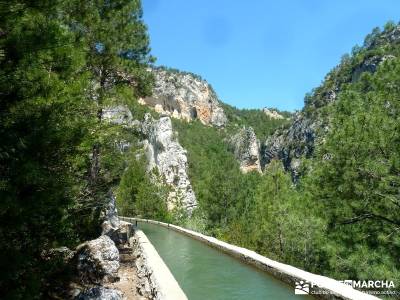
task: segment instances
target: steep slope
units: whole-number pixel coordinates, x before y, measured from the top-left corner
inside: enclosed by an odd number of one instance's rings
[[[271,136],[266,139],[262,144],[262,149],[261,158],[263,165],[267,165],[274,159],[278,159],[282,160],[286,169],[292,172],[293,177],[297,178],[299,174],[302,159],[311,157],[317,144],[324,142],[324,137],[329,128],[330,120],[328,109],[336,100],[344,86],[357,82],[364,73],[374,73],[383,62],[393,59],[399,56],[400,26],[389,24],[382,33],[379,29],[375,29],[372,33],[366,37],[363,47],[355,47],[351,56],[345,55],[342,59],[341,63],[330,72],[325,78],[321,86],[315,89],[305,97],[305,107],[298,113],[294,116],[290,126],[278,130]]]
[[[138,101],[143,104],[153,108],[156,112],[166,114],[176,118],[191,121],[197,119],[201,121],[204,125],[210,125],[218,127],[223,127],[227,121],[225,114],[215,93],[211,86],[204,80],[194,74],[166,68],[158,67],[150,70],[155,79],[155,83],[152,96],[146,97]]]
[[[228,142],[231,146],[236,159],[240,162],[240,168],[243,173],[254,171],[261,172],[260,155],[260,146],[259,141],[256,136],[252,127],[242,127],[236,134],[229,138],[228,137]]]
[[[187,162],[186,152],[179,143],[172,129],[172,125],[170,117],[166,116],[162,116],[157,120],[153,119],[150,114],[146,114],[144,121],[142,123],[142,130],[147,138],[145,142],[145,149],[149,170],[156,168],[163,177],[166,184],[172,188],[167,200],[168,208],[170,210],[180,206],[189,214],[196,207],[197,203],[196,198],[187,174],[188,163]]]
[[[151,96],[139,99],[139,103],[146,107],[151,108],[157,115],[164,116],[169,116],[175,119],[191,122],[198,120],[204,125],[211,126],[223,130],[223,137],[232,152],[238,160],[244,173],[250,171],[255,170],[261,172],[263,166],[260,159],[261,155],[260,140],[263,141],[279,127],[289,122],[291,114],[287,112],[281,112],[276,109],[238,109],[222,102],[218,98],[215,92],[210,84],[199,76],[195,74],[164,67],[158,67],[149,69],[155,80]]]

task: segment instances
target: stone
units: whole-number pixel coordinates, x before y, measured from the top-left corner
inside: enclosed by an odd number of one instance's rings
[[[191,121],[196,119],[200,120],[203,124],[218,127],[223,127],[227,122],[227,118],[215,93],[211,86],[204,80],[193,74],[183,72],[166,70],[161,68],[154,68],[149,71],[154,75],[155,83],[152,96],[141,99],[138,102],[153,108],[156,112],[174,117],[175,118]]]
[[[106,235],[110,237],[115,244],[116,246],[123,245],[128,243],[129,239],[134,233],[134,226],[130,223],[122,221],[120,221],[119,224],[120,225],[116,228],[110,228],[106,234]]]
[[[75,299],[78,300],[123,300],[123,294],[119,291],[115,289],[106,288],[101,286],[95,286],[97,287],[93,287],[81,292]]]
[[[176,136],[173,131],[170,116],[161,116],[159,120],[153,119],[150,114],[146,114],[142,126],[142,132],[147,138],[144,146],[148,162],[149,171],[156,167],[159,172],[165,179],[165,183],[173,188],[167,200],[169,210],[173,209],[179,201],[183,207],[189,214],[197,205],[197,201],[187,173],[188,165],[186,151],[179,143]]]
[[[109,236],[103,235],[98,238],[84,243],[77,247],[75,257],[77,265],[77,270],[82,282],[94,283],[98,284],[104,282],[112,282],[118,279],[116,276],[119,268],[119,252],[114,243]]]
[[[283,116],[276,111],[277,110],[270,109],[265,107],[264,109],[263,107],[263,112],[269,117],[272,119],[284,119],[284,116]]]
[[[240,131],[230,138],[229,142],[236,158],[240,164],[240,168],[243,173],[254,171],[261,172],[260,157],[260,147],[259,142],[252,127],[243,127]]]
[[[393,29],[386,32],[379,33],[377,37],[368,45],[367,44],[367,49],[371,49],[379,46],[382,45],[390,43],[396,43],[400,42],[400,25],[396,25]]]
[[[70,249],[69,248],[64,246],[65,247],[53,248],[42,252],[41,257],[45,260],[61,261],[65,263],[69,263],[76,253]]]
[[[295,114],[289,127],[284,129],[279,129],[264,142],[261,146],[261,165],[262,169],[274,159],[278,159],[282,161],[285,169],[291,172],[293,180],[297,181],[301,164],[300,162],[302,157],[308,158],[312,155],[317,144],[324,142],[324,137],[329,130],[330,124],[329,118],[323,116],[320,112],[321,108],[335,102],[343,84],[357,81],[364,72],[375,73],[379,65],[385,61],[396,58],[392,55],[377,56],[368,57],[354,67],[350,79],[346,82],[339,83],[335,79],[336,74],[338,74],[340,67],[326,77],[326,81],[333,82],[332,86],[321,94],[318,99],[321,102],[320,107],[316,107],[311,103],[307,105],[302,111]],[[400,27],[396,27],[392,32],[380,37],[382,39],[397,39],[397,34],[400,42]],[[306,113],[307,109],[313,113]]]
[[[322,127],[320,121],[309,118],[303,115],[303,113],[296,113],[291,124],[288,128],[277,131],[266,140],[261,147],[261,161],[262,169],[272,161],[276,159],[281,160],[286,170],[291,172],[293,180],[296,181],[300,164],[298,158],[311,156],[315,147],[316,129]]]
[[[352,78],[352,82],[356,81],[360,78],[361,74],[365,72],[374,73],[377,69],[380,64],[387,60],[393,59],[396,57],[392,55],[388,55],[380,56],[376,55],[371,57],[367,58],[359,65],[353,70]]]
[[[112,106],[103,108],[102,111],[102,119],[116,125],[122,125],[129,126],[132,124],[133,118],[132,114],[128,107],[124,105],[118,105],[116,106]]]
[[[104,219],[102,226],[102,235],[109,235],[110,232],[115,230],[119,227],[120,223],[118,216],[118,212],[116,206],[116,202],[115,195],[110,191],[107,196],[107,203],[101,217]]]

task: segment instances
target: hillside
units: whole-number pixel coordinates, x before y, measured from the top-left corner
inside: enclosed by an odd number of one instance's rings
[[[222,103],[228,121],[224,129],[206,127],[196,122],[188,123],[176,121],[173,126],[179,132],[178,139],[188,153],[189,173],[199,205],[192,218],[181,222],[243,246],[254,249],[270,257],[322,274],[338,278],[399,278],[398,263],[398,237],[394,233],[399,225],[398,212],[399,165],[398,132],[399,84],[398,79],[400,27],[389,22],[382,31],[375,29],[366,39],[363,47],[355,47],[352,54],[344,56],[340,64],[327,75],[321,86],[306,96],[304,109],[292,116],[290,120],[272,120],[262,115],[262,110],[238,110]],[[258,170],[263,173],[251,172],[245,175],[237,171],[239,166],[242,170]],[[374,255],[364,263],[366,253]],[[241,127],[253,127],[254,131],[242,130]],[[256,139],[261,138],[261,146]]]
[[[194,73],[154,66],[155,59],[150,53],[150,38],[143,20],[140,1],[103,2],[47,1],[38,5],[24,1],[11,1],[0,13],[0,219],[0,267],[0,299],[87,299],[91,294],[103,291],[106,284],[119,281],[118,271],[129,225],[119,220],[118,215],[143,217],[181,225],[255,251],[272,259],[336,279],[400,281],[400,146],[400,25],[388,22],[383,29],[374,29],[362,45],[353,48],[310,94],[306,94],[304,109],[294,114],[270,108],[238,109],[220,101],[210,83]],[[118,299],[122,297],[117,289],[106,290]]]
[[[300,170],[300,162],[302,158],[309,158],[313,155],[316,145],[322,142],[328,130],[330,121],[333,119],[330,109],[339,97],[340,93],[349,85],[354,85],[367,73],[371,74],[377,71],[378,67],[388,61],[394,60],[399,56],[400,28],[392,23],[388,23],[382,32],[379,28],[376,28],[365,38],[364,45],[354,47],[351,55],[344,55],[340,64],[327,74],[321,85],[305,96],[305,107],[297,114],[293,118],[292,124],[288,128],[278,130],[270,137],[266,139],[264,143],[262,156],[266,163],[274,159],[279,159],[283,161],[286,169],[292,172],[292,174],[295,178]]]

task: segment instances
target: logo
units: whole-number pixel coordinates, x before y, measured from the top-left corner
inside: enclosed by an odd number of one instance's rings
[[[356,289],[372,289],[391,288],[395,288],[395,286],[393,281],[383,280],[368,280],[360,281],[362,280],[357,281],[353,280],[345,280],[341,281],[338,282],[340,282],[350,286]]]
[[[300,295],[309,294],[310,286],[308,282],[302,281],[298,281],[300,282],[295,282],[295,294]]]
[[[341,280],[339,282],[354,289],[356,289],[367,294],[378,295],[400,295],[400,291],[394,290],[395,286],[394,282],[389,280],[357,280]],[[333,292],[329,290],[319,289],[318,285],[312,282],[304,280],[300,280],[295,282],[295,295],[305,295],[309,294],[314,295],[327,295]]]

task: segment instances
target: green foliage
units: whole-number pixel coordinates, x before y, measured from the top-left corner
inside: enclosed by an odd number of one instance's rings
[[[194,78],[201,81],[206,81],[198,74],[197,74],[190,72],[184,71],[174,68],[163,66],[158,66],[154,68],[156,69],[166,71],[170,73],[184,75],[190,75]],[[211,89],[213,90],[212,87]]]
[[[283,124],[272,124],[260,110],[238,110],[228,106],[223,106],[230,123],[225,131],[202,126],[196,122],[188,124],[176,120],[173,125],[179,132],[179,141],[188,150],[189,174],[200,205],[192,219],[184,221],[184,225],[251,249],[274,259],[320,274],[340,279],[347,278],[366,280],[391,280],[398,281],[400,277],[399,266],[400,190],[399,114],[400,106],[400,46],[387,40],[395,24],[389,23],[382,32],[377,28],[367,37],[363,47],[357,47],[342,60],[341,64],[329,73],[322,85],[306,96],[305,114],[312,119],[318,119],[329,131],[322,141],[315,145],[317,150],[313,157],[304,160],[299,183],[295,187],[279,162],[274,161],[265,169],[263,177],[255,173],[239,174],[237,164],[223,141],[240,126],[253,126],[259,138],[264,138]],[[355,78],[354,73],[367,59],[387,55],[398,57],[387,59],[374,74],[365,72]],[[337,101],[326,101],[334,91]]]
[[[129,106],[136,119],[141,119],[148,108],[138,105],[137,98],[150,94],[152,79],[146,67],[155,60],[149,53],[149,39],[143,22],[140,0],[96,1],[12,1],[1,7],[0,16],[0,267],[0,297],[6,299],[45,299],[50,277],[61,272],[59,263],[46,261],[40,257],[43,250],[64,245],[73,247],[80,241],[94,237],[99,233],[100,214],[110,192],[115,190],[120,214],[177,222],[252,249],[275,259],[322,274],[339,278],[400,280],[399,263],[400,191],[400,113],[400,58],[388,59],[375,74],[364,74],[355,79],[354,72],[368,58],[386,55],[400,57],[400,47],[388,38],[396,24],[388,23],[382,31],[376,29],[366,38],[363,46],[353,48],[352,54],[344,57],[340,65],[331,71],[320,86],[306,96],[305,114],[330,125],[329,133],[313,158],[308,162],[299,185],[295,187],[278,162],[272,162],[263,175],[253,172],[245,175],[240,173],[238,164],[224,140],[239,128],[251,125],[261,141],[288,122],[284,120],[272,120],[260,110],[241,110],[223,105],[229,121],[228,128],[219,130],[193,122],[189,124],[174,120],[180,142],[188,152],[190,178],[200,205],[189,220],[178,204],[173,212],[167,212],[166,199],[169,191],[159,183],[163,180],[159,175],[146,172],[143,158],[138,159],[135,150],[141,135],[132,129],[103,122],[101,118],[104,107],[120,104]],[[133,152],[125,153],[119,143],[130,143]],[[334,91],[337,101],[328,104],[327,98]],[[280,112],[287,118],[290,113]]]
[[[147,162],[145,160],[141,155],[139,160],[137,156],[141,154],[133,155],[132,156],[128,163],[128,166],[123,175],[116,194],[117,196],[117,204],[120,215],[127,216],[138,216],[143,218],[154,219],[163,221],[167,220],[168,216],[166,204],[166,200],[168,196],[168,190],[161,182],[157,175],[158,174],[148,174],[145,167]]]
[[[116,85],[134,82],[135,88],[134,90],[135,96],[148,95],[151,91],[151,75],[146,70],[147,64],[154,61],[154,58],[150,56],[149,39],[146,26],[142,21],[142,10],[140,0],[121,0],[111,1],[104,0],[100,1],[86,1],[82,3],[78,1],[79,5],[74,5],[69,20],[70,24],[84,37],[84,41],[89,50],[87,58],[88,63],[95,80],[100,84],[99,99],[100,104],[104,95],[108,89],[112,88]]]
[[[238,184],[241,180],[241,176],[238,163],[223,140],[223,132],[211,127],[206,127],[199,122],[185,123],[174,119],[173,126],[179,133],[178,137],[179,141],[188,152],[189,170],[189,175],[195,191],[198,200],[207,217],[209,228],[213,228],[217,225],[222,226],[228,222],[232,215],[232,210],[240,187]],[[196,137],[196,142],[193,142],[193,137]]]
[[[238,109],[235,107],[222,103],[223,108],[226,115],[229,121],[227,130],[232,133],[239,128],[241,128],[244,126],[253,128],[256,135],[259,140],[264,140],[274,132],[278,128],[289,124],[288,120],[292,114],[288,112],[275,109],[277,112],[285,117],[285,119],[275,119],[271,118],[265,114],[262,110],[258,109]]]
[[[379,27],[374,28],[371,33],[366,36],[363,46],[355,46],[351,54],[345,54],[342,58],[341,63],[330,71],[326,76],[322,84],[318,87],[312,90],[312,92],[307,94],[305,98],[305,106],[303,110],[309,117],[324,119],[321,115],[321,109],[330,104],[327,95],[332,94],[332,92],[337,93],[347,85],[353,83],[359,79],[354,77],[353,76],[355,70],[359,67],[369,58],[376,56],[392,55],[398,57],[400,54],[400,48],[396,42],[392,42],[389,37],[391,36],[392,31],[396,29],[396,25],[392,22],[388,22],[382,31]]]
[[[124,167],[121,153],[115,146],[115,140],[130,135],[100,121],[102,103],[112,103],[113,99],[126,100],[126,93],[122,93],[122,86],[135,82],[135,87],[131,89],[133,96],[144,95],[150,91],[151,80],[145,71],[145,65],[153,59],[149,56],[148,40],[146,29],[141,20],[140,1],[38,1],[34,2],[13,0],[1,5],[0,16],[0,181],[0,250],[1,254],[0,297],[4,299],[34,299],[45,298],[48,280],[59,268],[58,263],[42,260],[41,255],[43,250],[63,245],[73,247],[82,240],[91,238],[99,234],[99,216],[108,192],[117,183]],[[120,72],[131,72],[131,77],[123,79]],[[99,51],[96,45],[103,45],[103,50]],[[94,151],[97,144],[102,153]],[[93,169],[97,180],[92,180]]]
[[[399,194],[400,182],[399,178],[400,170],[399,131],[400,121],[399,117],[400,83],[400,60],[396,59],[383,64],[374,75],[365,74],[358,83],[350,86],[342,92],[339,99],[331,109],[332,127],[324,145],[320,148],[313,171],[309,176],[313,179],[310,188],[314,202],[320,203],[320,213],[324,212],[329,228],[329,249],[331,256],[341,258],[338,260],[331,260],[331,271],[334,276],[351,276],[364,279],[398,279],[400,275],[399,270],[394,268],[400,252],[398,230],[400,226],[400,201]]]
[[[311,270],[317,270],[321,263],[320,257],[324,252],[316,254],[318,250],[316,244],[323,239],[325,224],[319,217],[311,216],[304,221],[304,210],[309,211],[311,204],[303,199],[300,192],[296,189],[291,180],[290,175],[285,173],[280,162],[274,161],[268,168],[263,176],[254,171],[244,175],[240,172],[238,163],[224,141],[226,132],[211,127],[207,127],[198,122],[185,123],[174,119],[174,127],[179,133],[178,137],[179,141],[188,152],[189,170],[189,175],[199,203],[199,207],[190,219],[179,221],[182,225],[201,232],[213,235],[238,245],[253,249],[272,258]]]
[[[67,210],[78,196],[80,184],[74,175],[81,173],[88,163],[87,156],[90,150],[85,146],[84,139],[90,140],[89,129],[94,123],[91,103],[85,99],[85,88],[88,82],[87,75],[84,71],[84,52],[75,38],[74,33],[68,30],[57,16],[60,4],[47,2],[39,9],[14,1],[9,3],[8,10],[1,10],[0,30],[7,33],[0,38],[0,47],[4,52],[4,58],[0,63],[0,85],[1,93],[0,116],[0,164],[1,184],[0,241],[1,257],[0,294],[6,298],[37,298],[41,287],[42,271],[51,272],[51,266],[40,260],[40,250],[64,244],[71,244],[77,239],[67,218]]]

